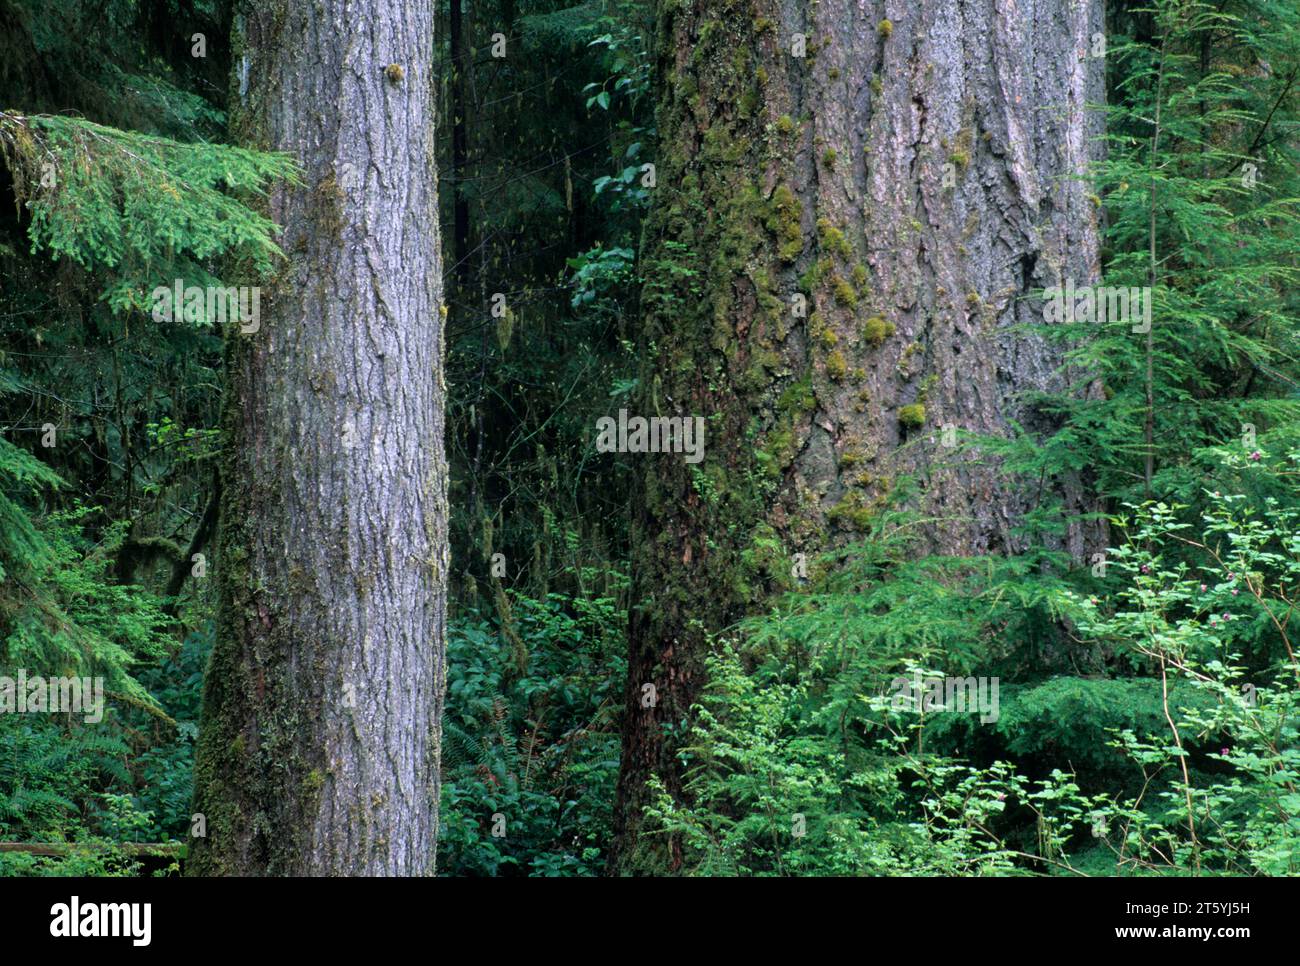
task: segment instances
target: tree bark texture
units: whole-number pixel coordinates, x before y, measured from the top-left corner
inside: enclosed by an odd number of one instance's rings
[[[659,155],[656,190],[643,244],[645,347],[641,413],[707,417],[706,457],[697,467],[673,455],[641,456],[645,493],[633,537],[634,601],[618,821],[617,867],[629,872],[672,868],[672,852],[637,841],[648,775],[658,774],[674,795],[681,790],[677,748],[699,688],[705,636],[762,607],[763,598],[788,582],[793,553],[814,555],[860,536],[902,478],[915,481],[910,506],[939,521],[924,529],[927,550],[958,556],[1024,550],[1012,530],[1039,494],[974,449],[944,446],[944,428],[1006,437],[1013,421],[1038,434],[1055,425],[1032,395],[1067,388],[1063,348],[1024,327],[1042,321],[1040,290],[1068,278],[1088,285],[1098,271],[1097,212],[1080,177],[1099,150],[1102,60],[1091,56],[1091,40],[1103,27],[1100,0],[748,0],[660,0],[657,27]],[[1083,559],[1096,537],[1078,524],[1064,528],[1056,547]],[[1067,516],[1090,508],[1082,480],[1056,481]],[[653,708],[643,702],[647,683],[655,685]]]
[[[289,152],[303,165],[302,184],[277,186],[265,203],[282,229],[285,258],[275,279],[263,288],[258,332],[230,330],[219,556],[220,620],[208,675],[196,765],[195,811],[205,816],[207,837],[194,838],[186,871],[202,874],[427,875],[434,871],[439,792],[440,717],[444,688],[445,584],[448,571],[442,315],[431,87],[434,12],[430,0],[247,1],[237,11],[231,127],[245,146]]]

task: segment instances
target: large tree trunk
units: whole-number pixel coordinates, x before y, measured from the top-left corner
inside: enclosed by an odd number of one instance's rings
[[[206,679],[202,731],[197,753],[195,810],[206,817],[206,838],[194,839],[187,871],[198,874],[425,875],[435,869],[447,555],[439,248],[430,70],[434,36],[431,1],[247,0],[237,19],[232,124],[242,144],[292,153],[304,167],[302,186],[282,186],[269,197],[269,214],[283,226],[287,261],[263,296],[260,330],[230,333],[218,579],[221,607],[216,645]]]
[[[617,864],[627,872],[671,868],[675,857],[636,839],[651,773],[680,792],[675,739],[699,688],[705,636],[753,610],[790,569],[793,553],[815,554],[860,533],[900,475],[917,480],[916,509],[944,517],[926,533],[929,549],[946,554],[1004,553],[1020,549],[1010,531],[1036,494],[968,451],[946,447],[942,427],[1007,436],[1011,420],[1041,432],[1052,424],[1020,394],[1065,388],[1061,347],[1014,327],[1042,320],[1041,301],[1028,294],[1071,276],[1080,286],[1095,278],[1098,252],[1096,213],[1078,177],[1097,150],[1100,123],[1085,105],[1103,99],[1102,60],[1089,57],[1091,35],[1102,30],[1100,0],[898,0],[801,4],[771,0],[662,0],[659,12],[659,184],[646,234],[644,411],[707,416],[706,459],[696,468],[671,455],[644,456],[647,481],[634,543],[634,609],[618,817]],[[1059,541],[1077,559],[1094,549],[1076,524]],[[1087,506],[1076,480],[1057,485],[1067,513]],[[793,54],[798,34],[807,37],[806,58]],[[799,292],[808,298],[805,318],[795,311]]]

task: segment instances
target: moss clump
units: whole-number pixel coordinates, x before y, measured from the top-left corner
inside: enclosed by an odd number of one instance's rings
[[[842,381],[848,371],[848,367],[847,362],[843,354],[838,349],[829,354],[826,360],[826,370],[828,377],[837,382]]]
[[[924,404],[916,403],[901,407],[898,416],[900,425],[907,429],[918,429],[925,425],[926,417],[926,410]]]
[[[961,170],[965,170],[971,159],[971,153],[974,142],[974,130],[968,126],[959,131],[949,155],[952,162]]]
[[[852,282],[860,292],[866,284],[869,276],[866,268],[860,264],[855,266],[852,271]]]
[[[893,29],[893,23],[888,19],[883,19],[877,24],[877,35],[883,39],[887,39],[892,35]]]
[[[843,232],[832,225],[828,218],[823,217],[818,219],[817,225],[819,237],[824,248],[846,259],[850,257],[852,252],[848,242]]]
[[[811,383],[811,378],[806,377],[789,385],[782,393],[777,402],[778,411],[782,413],[801,413],[805,414],[813,411],[816,406],[816,402]]]
[[[778,467],[784,467],[792,460],[794,435],[792,429],[787,425],[783,425],[768,434],[759,453],[774,461]]]
[[[776,30],[776,24],[771,18],[764,16],[755,19],[753,26],[755,35],[760,36],[764,33]]]
[[[736,387],[746,392],[759,391],[767,384],[771,377],[771,372],[781,368],[782,360],[772,349],[759,348],[751,353],[748,366],[736,376]]]
[[[828,257],[815,262],[800,278],[800,286],[803,291],[810,293],[819,285],[823,276],[833,270],[833,261]]]
[[[773,477],[779,477],[782,471],[794,459],[794,436],[792,431],[787,425],[768,433],[762,446],[756,450],[756,458],[767,474]]]
[[[880,316],[875,316],[867,320],[864,330],[865,337],[873,346],[878,347],[888,338],[894,334],[896,328],[894,324]]]
[[[769,204],[769,209],[765,222],[766,226],[776,237],[779,243],[778,254],[782,261],[794,262],[802,251],[803,245],[801,222],[801,205],[787,185],[780,185],[775,190]]]
[[[750,545],[740,552],[740,575],[738,587],[753,594],[752,582],[756,581],[784,586],[790,583],[790,569],[788,565],[784,544],[770,525],[763,522],[756,527]]]
[[[834,170],[838,156],[837,151],[833,148],[829,148],[824,152],[822,160],[825,167],[829,170]]]
[[[855,308],[858,301],[857,293],[847,281],[838,276],[832,276],[831,283],[836,300],[841,305],[851,308]]]
[[[852,492],[839,503],[827,512],[828,521],[859,530],[864,530],[868,528],[875,514],[873,508],[867,504],[861,493],[857,492]]]
[[[920,368],[922,360],[920,356],[923,350],[919,343],[913,342],[906,346],[900,356],[896,370],[900,376],[909,380],[914,377]]]
[[[720,20],[712,19],[705,22],[700,29],[695,52],[700,57],[700,47],[706,45],[713,40],[715,34],[723,31],[724,25]]]
[[[789,114],[779,116],[776,125],[778,132],[784,136],[789,136],[795,131],[795,123],[793,119]]]
[[[870,82],[870,87],[873,94],[879,96],[883,90],[883,84],[879,73],[874,73]]]
[[[930,393],[938,383],[938,376],[932,373],[922,381],[918,395],[918,402],[923,403],[927,401]]]

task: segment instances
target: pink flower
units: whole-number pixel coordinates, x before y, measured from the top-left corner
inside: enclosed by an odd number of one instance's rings
[[[1252,461],[1257,461],[1261,459],[1261,453],[1257,450],[1251,453],[1249,457]]]
[[[1221,749],[1221,754],[1225,756],[1229,754],[1229,748],[1225,747]]]
[[[1200,592],[1204,593],[1207,589],[1207,585],[1205,584],[1201,584],[1200,587]]]

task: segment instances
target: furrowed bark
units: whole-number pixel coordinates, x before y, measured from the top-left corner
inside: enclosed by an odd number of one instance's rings
[[[303,185],[277,187],[266,202],[269,213],[282,227],[286,261],[262,293],[260,329],[246,335],[230,327],[221,520],[215,576],[220,582],[220,618],[205,690],[194,809],[206,817],[207,836],[194,839],[186,871],[192,874],[428,875],[434,871],[439,792],[440,715],[444,688],[445,582],[448,567],[443,408],[441,295],[431,88],[434,10],[429,0],[377,2],[250,0],[239,7],[235,32],[232,127],[240,144],[291,153],[303,166]]]
[[[808,4],[770,0],[663,0],[658,7],[658,184],[643,243],[645,364],[641,413],[702,414],[709,425],[705,460],[693,468],[677,456],[641,456],[645,488],[633,541],[634,593],[615,865],[628,872],[672,870],[678,861],[671,843],[638,836],[651,774],[680,796],[679,740],[701,686],[706,637],[750,613],[787,580],[794,552],[816,554],[861,535],[902,476],[916,481],[912,507],[941,520],[926,529],[926,548],[942,555],[999,554],[1025,549],[1012,530],[1038,494],[973,451],[943,446],[943,428],[1007,436],[1014,421],[1037,433],[1054,425],[1030,398],[1036,390],[1059,391],[1076,381],[1062,369],[1064,348],[1022,328],[1042,321],[1042,300],[1030,294],[1069,278],[1087,285],[1098,271],[1097,215],[1080,178],[1097,150],[1100,121],[1086,106],[1103,100],[1102,61],[1089,55],[1091,38],[1103,29],[1099,0],[897,0]],[[1096,549],[1096,534],[1074,523],[1057,543],[1077,559]],[[1067,517],[1091,508],[1081,480],[1056,481]],[[643,706],[644,685],[655,685],[655,706]],[[806,57],[795,56],[796,34],[806,37]],[[805,317],[793,311],[799,293],[808,299]]]

